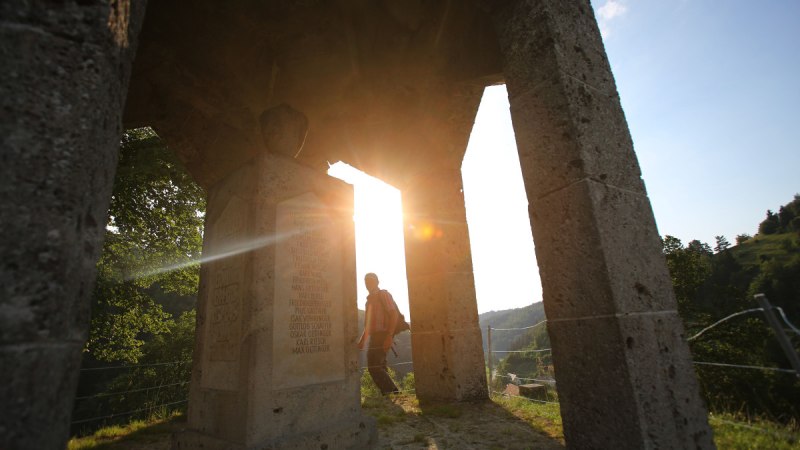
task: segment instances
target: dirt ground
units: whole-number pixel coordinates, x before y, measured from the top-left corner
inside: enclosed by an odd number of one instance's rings
[[[366,412],[377,418],[379,431],[378,449],[564,449],[564,444],[541,431],[492,402],[473,404],[468,403],[426,406],[421,408],[414,397],[400,396],[380,400],[380,404],[372,405],[378,400],[368,398],[364,405]]]

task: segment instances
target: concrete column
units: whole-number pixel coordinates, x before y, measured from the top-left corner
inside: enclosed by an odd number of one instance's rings
[[[406,260],[412,331],[412,345],[417,396],[422,401],[455,401],[487,399],[487,387],[478,317],[470,248],[459,163],[453,163],[444,168],[435,165],[419,172],[403,191]]]
[[[530,215],[542,281],[566,441],[570,448],[713,448],[712,436],[698,388],[660,244],[659,237],[610,68],[589,0],[521,0],[493,13],[504,62],[504,70],[521,165],[530,207]]]
[[[2,263],[0,280],[0,449],[64,449],[68,437],[71,411],[77,383],[81,352],[87,335],[89,304],[95,273],[95,265],[103,239],[121,132],[121,117],[136,38],[144,11],[144,2],[64,2],[42,5],[13,0],[0,3],[0,132],[0,252]]]

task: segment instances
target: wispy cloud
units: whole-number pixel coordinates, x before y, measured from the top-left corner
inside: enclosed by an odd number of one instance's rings
[[[627,12],[627,7],[622,0],[606,0],[602,5],[596,9],[596,13],[601,34],[605,38],[609,36],[611,32],[611,22],[615,19],[623,15]]]

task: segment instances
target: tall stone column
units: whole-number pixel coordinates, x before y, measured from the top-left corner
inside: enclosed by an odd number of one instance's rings
[[[487,387],[468,233],[459,162],[454,162],[444,167],[433,165],[419,171],[403,191],[406,261],[412,332],[412,346],[417,397],[422,401],[455,401],[487,399]]]
[[[64,449],[68,437],[72,406],[77,384],[81,353],[87,335],[90,298],[95,275],[95,264],[102,245],[121,132],[121,116],[137,36],[145,2],[61,2],[44,5],[12,0],[0,3],[0,119],[0,265],[0,424],[0,449]]]
[[[376,439],[374,420],[361,415],[359,388],[360,378],[356,340],[358,335],[352,186],[296,162],[288,154],[295,155],[305,136],[306,118],[285,105],[271,109],[261,117],[267,150],[209,187],[209,192],[198,304],[197,326],[188,412],[188,429],[174,436],[174,449],[246,449],[365,448]]]
[[[519,0],[493,12],[504,63],[504,69],[522,171],[530,206],[530,213],[547,314],[566,441],[570,448],[713,448],[706,410],[701,400],[656,227],[617,92],[589,0]]]

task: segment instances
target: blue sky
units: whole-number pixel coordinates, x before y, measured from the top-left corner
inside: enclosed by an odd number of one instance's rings
[[[746,1],[654,0],[610,0],[593,2],[627,119],[661,234],[675,235],[685,241],[696,238],[713,245],[715,235],[725,235],[732,242],[738,233],[754,234],[767,209],[775,210],[800,191],[800,32],[800,2],[793,0]]]
[[[760,2],[729,0],[598,0],[593,2],[660,233],[673,235],[686,242],[697,238],[713,246],[715,235],[724,235],[733,243],[737,234],[754,234],[767,209],[776,210],[800,192],[800,0],[771,0]],[[478,114],[462,168],[479,312],[522,307],[541,300],[541,290],[528,217],[527,206],[504,86],[488,87]],[[396,193],[373,197],[381,191],[368,179],[351,174],[342,177],[356,183],[357,228],[371,231],[357,235],[360,306],[367,295],[360,281],[366,271],[379,271],[383,286],[394,293],[399,306],[409,317],[401,227],[372,225],[357,213],[359,209],[393,208],[399,222],[399,200]]]
[[[678,0],[601,0],[593,3],[661,235],[672,234],[686,242],[698,238],[714,247],[715,235],[724,235],[733,243],[737,234],[754,234],[767,209],[775,210],[800,190],[800,1],[767,1],[763,2]],[[541,300],[541,289],[531,239],[524,195],[504,87],[493,87],[486,90],[463,166],[479,312],[519,307]]]

